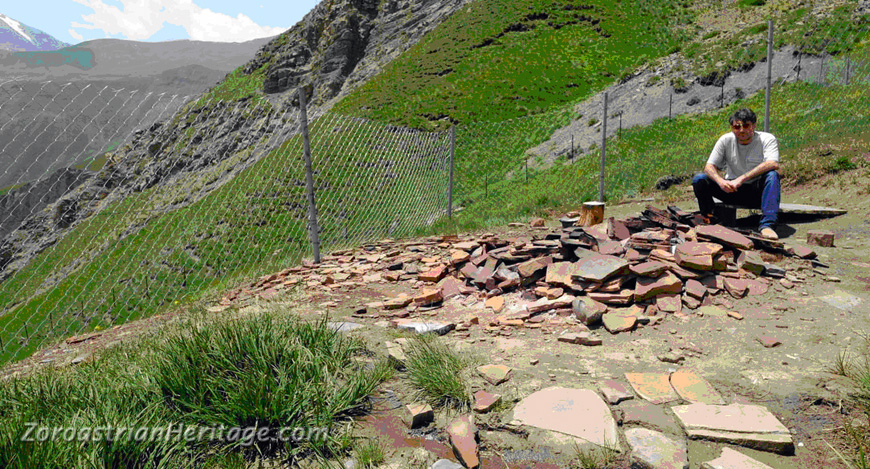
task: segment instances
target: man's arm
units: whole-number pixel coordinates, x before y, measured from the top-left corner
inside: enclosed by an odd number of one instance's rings
[[[746,173],[734,179],[731,183],[735,185],[735,189],[739,187],[746,181],[751,180],[758,176],[760,176],[770,171],[774,171],[779,169],[779,165],[778,161],[770,160],[766,160]]]
[[[732,181],[728,181],[721,176],[717,167],[714,164],[706,163],[703,171],[705,175],[706,175],[719,186],[724,192],[728,193],[736,191],[736,187],[733,187]]]

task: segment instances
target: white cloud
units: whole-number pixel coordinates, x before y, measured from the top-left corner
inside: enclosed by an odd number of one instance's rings
[[[74,30],[73,29],[69,29],[68,31],[71,37],[78,41],[83,41],[83,36]]]
[[[235,17],[200,7],[191,0],[120,0],[123,5],[123,9],[105,3],[101,0],[73,0],[91,9],[95,13],[81,16],[85,23],[72,23],[72,27],[94,30],[103,30],[107,35],[121,35],[132,40],[145,40],[157,33],[167,23],[183,27],[193,40],[225,42],[240,42],[279,34],[287,28],[263,26],[257,24],[249,17],[240,13]]]

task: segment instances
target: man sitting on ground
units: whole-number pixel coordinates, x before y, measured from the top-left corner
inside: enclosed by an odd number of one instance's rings
[[[762,217],[759,229],[762,236],[769,239],[779,239],[773,228],[776,224],[780,203],[779,152],[777,139],[770,133],[756,131],[756,116],[754,112],[745,108],[739,110],[729,118],[732,131],[719,138],[704,168],[703,173],[695,176],[692,183],[701,214],[709,220],[713,218],[714,196],[725,203],[753,208],[762,208]],[[718,171],[727,167],[726,177],[722,177]]]

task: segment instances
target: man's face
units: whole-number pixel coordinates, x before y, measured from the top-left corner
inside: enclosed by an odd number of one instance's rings
[[[735,135],[739,143],[743,145],[746,145],[752,142],[753,137],[756,127],[755,123],[747,122],[736,120],[731,124],[732,131]]]

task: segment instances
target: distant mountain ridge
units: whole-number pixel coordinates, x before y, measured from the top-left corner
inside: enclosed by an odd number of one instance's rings
[[[22,23],[10,17],[0,13],[0,50],[28,52],[26,51],[52,51],[70,46],[70,44],[63,42],[44,32]]]
[[[227,73],[246,61],[273,38],[263,38],[240,43],[225,43],[183,40],[151,43],[114,39],[102,39],[87,41],[55,50],[17,52],[4,56],[0,53],[0,76],[28,76],[42,79],[57,77],[96,79],[130,79],[159,75],[169,70],[195,65]]]

